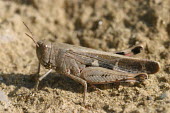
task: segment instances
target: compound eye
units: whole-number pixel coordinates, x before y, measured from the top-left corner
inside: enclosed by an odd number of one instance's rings
[[[45,47],[48,47],[48,45],[45,45]]]

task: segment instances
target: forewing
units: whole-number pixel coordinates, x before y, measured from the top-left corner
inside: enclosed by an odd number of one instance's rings
[[[94,53],[90,51],[91,52],[84,52],[80,51],[68,50],[69,55],[77,61],[85,65],[87,66],[85,67],[91,67],[89,66],[96,67],[101,67],[106,68],[112,70],[114,70],[127,73],[149,73],[147,74],[156,73],[159,69],[159,63],[151,60],[140,59],[136,58],[129,57],[115,54],[108,54],[104,52],[101,55],[101,51],[98,52],[100,53],[99,55],[96,51],[96,49]]]

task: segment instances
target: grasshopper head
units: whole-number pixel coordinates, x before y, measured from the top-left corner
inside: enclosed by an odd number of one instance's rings
[[[37,44],[36,49],[36,53],[39,60],[42,65],[47,68],[50,68],[50,64],[51,50],[52,46],[50,42],[46,42],[45,40],[41,40],[43,41],[38,41]]]
[[[31,34],[31,37],[29,34],[25,33],[29,38],[31,38],[36,45],[36,50],[37,56],[39,60],[39,61],[44,67],[49,68],[51,67],[51,61],[50,63],[51,55],[51,50],[52,46],[50,42],[46,42],[45,40],[40,41],[36,41],[33,36],[33,34],[27,25],[23,22],[23,23],[27,29],[28,29]]]

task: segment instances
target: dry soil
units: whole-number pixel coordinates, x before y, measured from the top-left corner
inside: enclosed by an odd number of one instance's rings
[[[145,113],[143,112],[152,113],[170,113],[170,27],[170,0],[0,0],[0,112],[7,113],[57,113],[61,112],[66,113],[100,113]],[[144,58],[160,62],[161,69],[158,73],[149,75],[149,78],[142,83],[132,85],[123,83],[119,84],[99,85],[101,92],[88,87],[87,106],[85,107],[81,106],[83,88],[80,84],[72,80],[65,76],[54,73],[51,74],[41,82],[39,91],[34,91],[34,87],[35,83],[30,75],[36,70],[37,59],[35,51],[35,44],[24,33],[28,31],[23,24],[23,20],[29,27],[33,33],[36,40],[40,40],[45,39],[54,42],[62,42],[91,48],[106,51],[116,51],[128,48],[141,43],[145,47],[144,52],[134,57]],[[45,73],[48,70],[42,69],[41,74]]]

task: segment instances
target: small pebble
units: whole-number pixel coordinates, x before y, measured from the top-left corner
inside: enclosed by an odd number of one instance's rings
[[[0,91],[0,101],[4,103],[8,104],[9,102],[8,96],[2,91]]]
[[[147,100],[152,100],[154,99],[150,96],[147,96]]]
[[[0,81],[3,81],[3,77],[1,75],[0,77]]]
[[[161,94],[158,98],[158,99],[162,100],[166,98],[168,98],[166,99],[170,98],[170,95],[169,97],[170,93],[169,92],[165,92]]]

